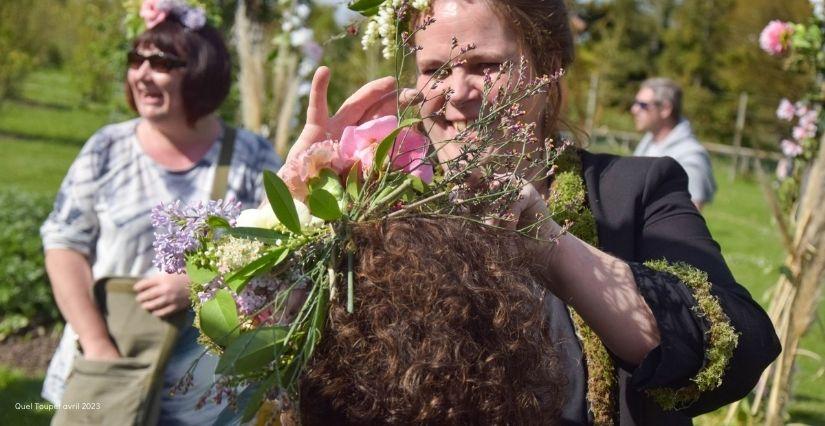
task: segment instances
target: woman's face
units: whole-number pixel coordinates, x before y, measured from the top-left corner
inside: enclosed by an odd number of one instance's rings
[[[130,62],[127,73],[127,80],[137,111],[141,117],[152,121],[185,120],[185,112],[181,88],[185,69],[181,66],[169,67],[169,61],[156,61],[163,65],[152,67],[150,60],[138,59]],[[137,46],[134,51],[140,56],[147,57],[158,55],[164,56],[165,59],[170,59],[169,54],[165,54],[153,46]]]
[[[439,142],[455,139],[456,134],[477,118],[482,101],[485,69],[491,69],[494,81],[501,64],[507,60],[517,65],[523,53],[514,30],[503,23],[501,17],[483,0],[435,0],[432,5],[431,13],[436,20],[424,30],[417,32],[414,43],[422,49],[416,53],[416,62],[418,71],[417,88],[425,97],[426,101],[422,104],[421,113],[430,137],[440,150]],[[475,44],[475,48],[460,56],[447,70],[446,77],[433,90],[434,72],[459,54],[459,48]],[[538,120],[543,106],[535,100],[524,106],[527,111],[525,121]],[[449,88],[453,92],[447,102],[440,94]],[[453,36],[458,41],[458,48],[451,48]],[[431,117],[443,107],[444,115]],[[487,96],[495,98],[495,89]],[[447,157],[454,157],[456,152],[451,152]],[[455,151],[447,146],[444,151]]]

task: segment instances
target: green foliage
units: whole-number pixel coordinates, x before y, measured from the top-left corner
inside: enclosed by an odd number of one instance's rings
[[[42,246],[38,229],[51,210],[51,198],[8,189],[0,189],[0,276],[4,277],[0,285],[0,340],[10,334],[19,332],[40,325],[51,325],[60,319],[60,315],[54,302],[51,289],[45,273]]]

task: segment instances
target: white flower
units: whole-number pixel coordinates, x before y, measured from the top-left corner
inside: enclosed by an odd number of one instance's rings
[[[304,228],[309,228],[322,226],[325,222],[321,219],[311,215],[308,207],[302,202],[298,200],[293,200],[298,214],[299,221],[303,229]]]
[[[295,6],[295,7],[293,11],[295,15],[302,19],[302,20],[306,20],[309,16],[311,11],[309,6],[305,4],[300,3]]]
[[[313,30],[308,28],[300,28],[300,29],[293,31],[290,36],[290,42],[292,46],[302,46],[309,42],[313,40],[314,34]]]
[[[271,207],[267,205],[259,209],[246,209],[241,212],[236,221],[236,226],[241,227],[254,227],[268,229],[272,229],[280,223]]]

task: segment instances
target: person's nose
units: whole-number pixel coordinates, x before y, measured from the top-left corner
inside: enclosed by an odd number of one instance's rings
[[[480,100],[483,90],[482,84],[483,80],[480,76],[476,76],[469,73],[462,67],[454,67],[449,78],[449,86],[452,92],[450,99],[450,103],[457,107],[467,104],[469,102]]]
[[[136,70],[135,68],[135,75],[138,80],[148,80],[151,75],[152,71],[151,66],[148,60],[144,60]]]

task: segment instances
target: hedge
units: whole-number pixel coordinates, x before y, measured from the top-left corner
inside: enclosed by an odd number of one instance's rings
[[[60,321],[61,317],[53,298],[49,282],[45,272],[42,246],[39,234],[39,228],[51,210],[53,197],[8,189],[0,189],[0,342],[12,334],[22,333],[40,326],[50,326]]]

